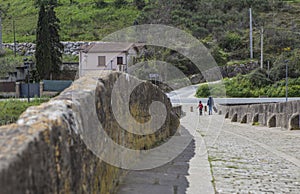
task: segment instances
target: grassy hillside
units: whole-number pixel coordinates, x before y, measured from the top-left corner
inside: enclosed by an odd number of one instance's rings
[[[300,0],[180,0],[146,0],[146,6],[142,11],[137,9],[132,0],[124,0],[128,3],[118,8],[112,0],[58,0],[59,5],[56,9],[57,15],[61,22],[61,41],[86,41],[98,40],[115,31],[132,25],[136,19],[139,24],[155,23],[174,26],[188,32],[203,42],[211,52],[218,65],[228,65],[253,60],[249,56],[249,6],[253,12],[253,25],[254,61],[260,61],[260,29],[264,27],[264,64],[270,63],[270,78],[264,73],[259,75],[257,79],[267,80],[267,86],[259,85],[257,91],[253,96],[261,95],[266,92],[263,87],[271,88],[277,86],[285,76],[285,68],[284,61],[289,59],[289,77],[296,79],[300,76],[300,62],[299,58],[300,48]],[[13,42],[13,21],[15,21],[16,37],[17,42],[34,42],[35,38],[38,10],[34,4],[34,0],[1,0],[0,5],[3,23],[3,42]],[[176,66],[188,76],[200,72],[195,72],[194,64],[184,57],[168,49],[148,47],[148,52],[141,59],[146,58],[167,61]],[[1,57],[0,65],[4,64],[3,69],[11,69],[16,64],[21,62],[21,58],[13,58],[12,53],[8,53],[6,58]],[[274,89],[275,93],[269,92],[269,96],[278,95]],[[4,75],[6,71],[2,70],[0,74]],[[64,60],[70,58],[65,56]],[[300,83],[297,79],[296,85]]]
[[[254,52],[254,56],[257,60],[260,55],[260,31],[262,26],[264,29],[264,46],[265,59],[273,61],[275,56],[282,54],[282,49],[287,47],[300,48],[299,31],[300,33],[300,0],[291,1],[273,0],[195,0],[191,2],[184,0],[179,0],[175,1],[171,0],[158,0],[156,4],[152,4],[146,7],[139,17],[140,23],[162,23],[175,26],[185,30],[189,32],[202,41],[207,47],[211,49],[212,53],[219,65],[223,65],[232,60],[244,60],[249,58],[249,7],[252,7],[253,19],[253,30]]]
[[[61,30],[60,34],[63,41],[80,40],[99,40],[110,33],[125,27],[131,26],[139,14],[139,12],[131,2],[121,8],[117,8],[113,5],[112,0],[106,0],[107,5],[102,7],[96,5],[97,0],[73,0],[72,4],[70,0],[58,0],[60,6],[56,8],[57,15],[61,22]],[[13,42],[13,21],[15,21],[16,39],[19,42],[33,42],[35,38],[38,10],[34,4],[34,0],[1,0],[0,5],[0,9],[2,10],[3,30],[3,42]]]

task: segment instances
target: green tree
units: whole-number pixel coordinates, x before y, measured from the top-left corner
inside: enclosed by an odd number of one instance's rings
[[[36,51],[35,56],[37,69],[39,73],[41,79],[51,79],[53,74],[59,71],[59,67],[62,62],[62,58],[63,46],[60,42],[59,31],[60,30],[59,25],[60,21],[56,16],[54,9],[57,5],[57,0],[38,0],[36,3],[39,8],[39,13],[37,26],[36,43]]]
[[[59,23],[60,23],[59,19],[56,16],[55,9],[54,11],[54,6],[51,6],[49,9],[48,13],[50,37],[51,53],[52,72],[50,73],[55,73],[59,71],[59,67],[61,66],[62,62],[63,45],[60,41],[59,31],[60,29]]]
[[[136,9],[142,10],[146,5],[145,0],[133,0],[133,4],[138,8]]]
[[[222,43],[220,43],[223,49],[227,51],[233,51],[240,48],[238,47],[242,45],[242,43],[241,38],[239,34],[234,32],[227,32],[225,36],[221,42]]]
[[[94,0],[94,2],[97,8],[101,9],[102,8],[106,7],[107,5],[107,3],[103,0]]]
[[[127,2],[126,0],[125,0],[116,0],[114,1],[114,5],[116,8],[120,8],[128,3]]]
[[[271,84],[272,83],[270,79],[269,80],[268,75],[265,69],[258,68],[254,70],[251,73],[246,76],[245,76],[250,82],[252,86],[257,87],[263,87]]]
[[[35,54],[37,70],[38,70],[39,74],[42,79],[46,79],[50,76],[51,70],[51,54],[50,43],[50,39],[49,35],[50,35],[48,20],[46,13],[45,6],[40,4],[38,22],[37,26],[36,43],[36,50]]]

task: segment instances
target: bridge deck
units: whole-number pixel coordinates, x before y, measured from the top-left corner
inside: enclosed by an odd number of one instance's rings
[[[185,150],[176,159],[165,165],[155,169],[140,171],[130,171],[121,183],[118,193],[164,193],[168,194],[181,193],[286,193],[300,193],[300,131],[289,131],[278,128],[272,128],[257,126],[253,126],[246,124],[233,123],[228,120],[224,120],[224,115],[199,116],[197,112],[190,112],[190,105],[185,105],[183,108],[187,115],[181,119],[181,124],[194,136],[193,140]],[[207,147],[208,154],[204,151]]]

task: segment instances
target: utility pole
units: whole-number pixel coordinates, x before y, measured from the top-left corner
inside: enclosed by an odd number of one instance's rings
[[[262,26],[261,28],[261,69],[263,69],[263,49],[264,45],[263,43],[264,39],[263,41],[264,38],[264,34],[263,36],[264,33],[264,30]]]
[[[286,70],[286,102],[288,102],[288,60],[285,60]]]
[[[13,18],[13,30],[14,44],[14,55],[16,58],[16,41],[15,28],[15,21]]]
[[[267,62],[268,74],[268,80],[270,78],[269,73],[270,75],[270,61]]]
[[[0,51],[1,51],[3,47],[2,44],[2,25],[1,12],[0,13]]]
[[[26,58],[22,61],[24,61],[24,66],[26,67],[27,71],[27,92],[28,90],[27,97],[28,104],[30,101],[30,63],[29,63],[27,58]]]
[[[253,9],[249,8],[250,23],[250,58],[253,59],[253,34],[252,19],[252,10]]]

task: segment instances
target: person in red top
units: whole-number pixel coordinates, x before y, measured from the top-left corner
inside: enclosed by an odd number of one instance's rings
[[[201,101],[200,100],[198,105],[199,113],[201,115],[202,115],[203,107],[203,105]]]

